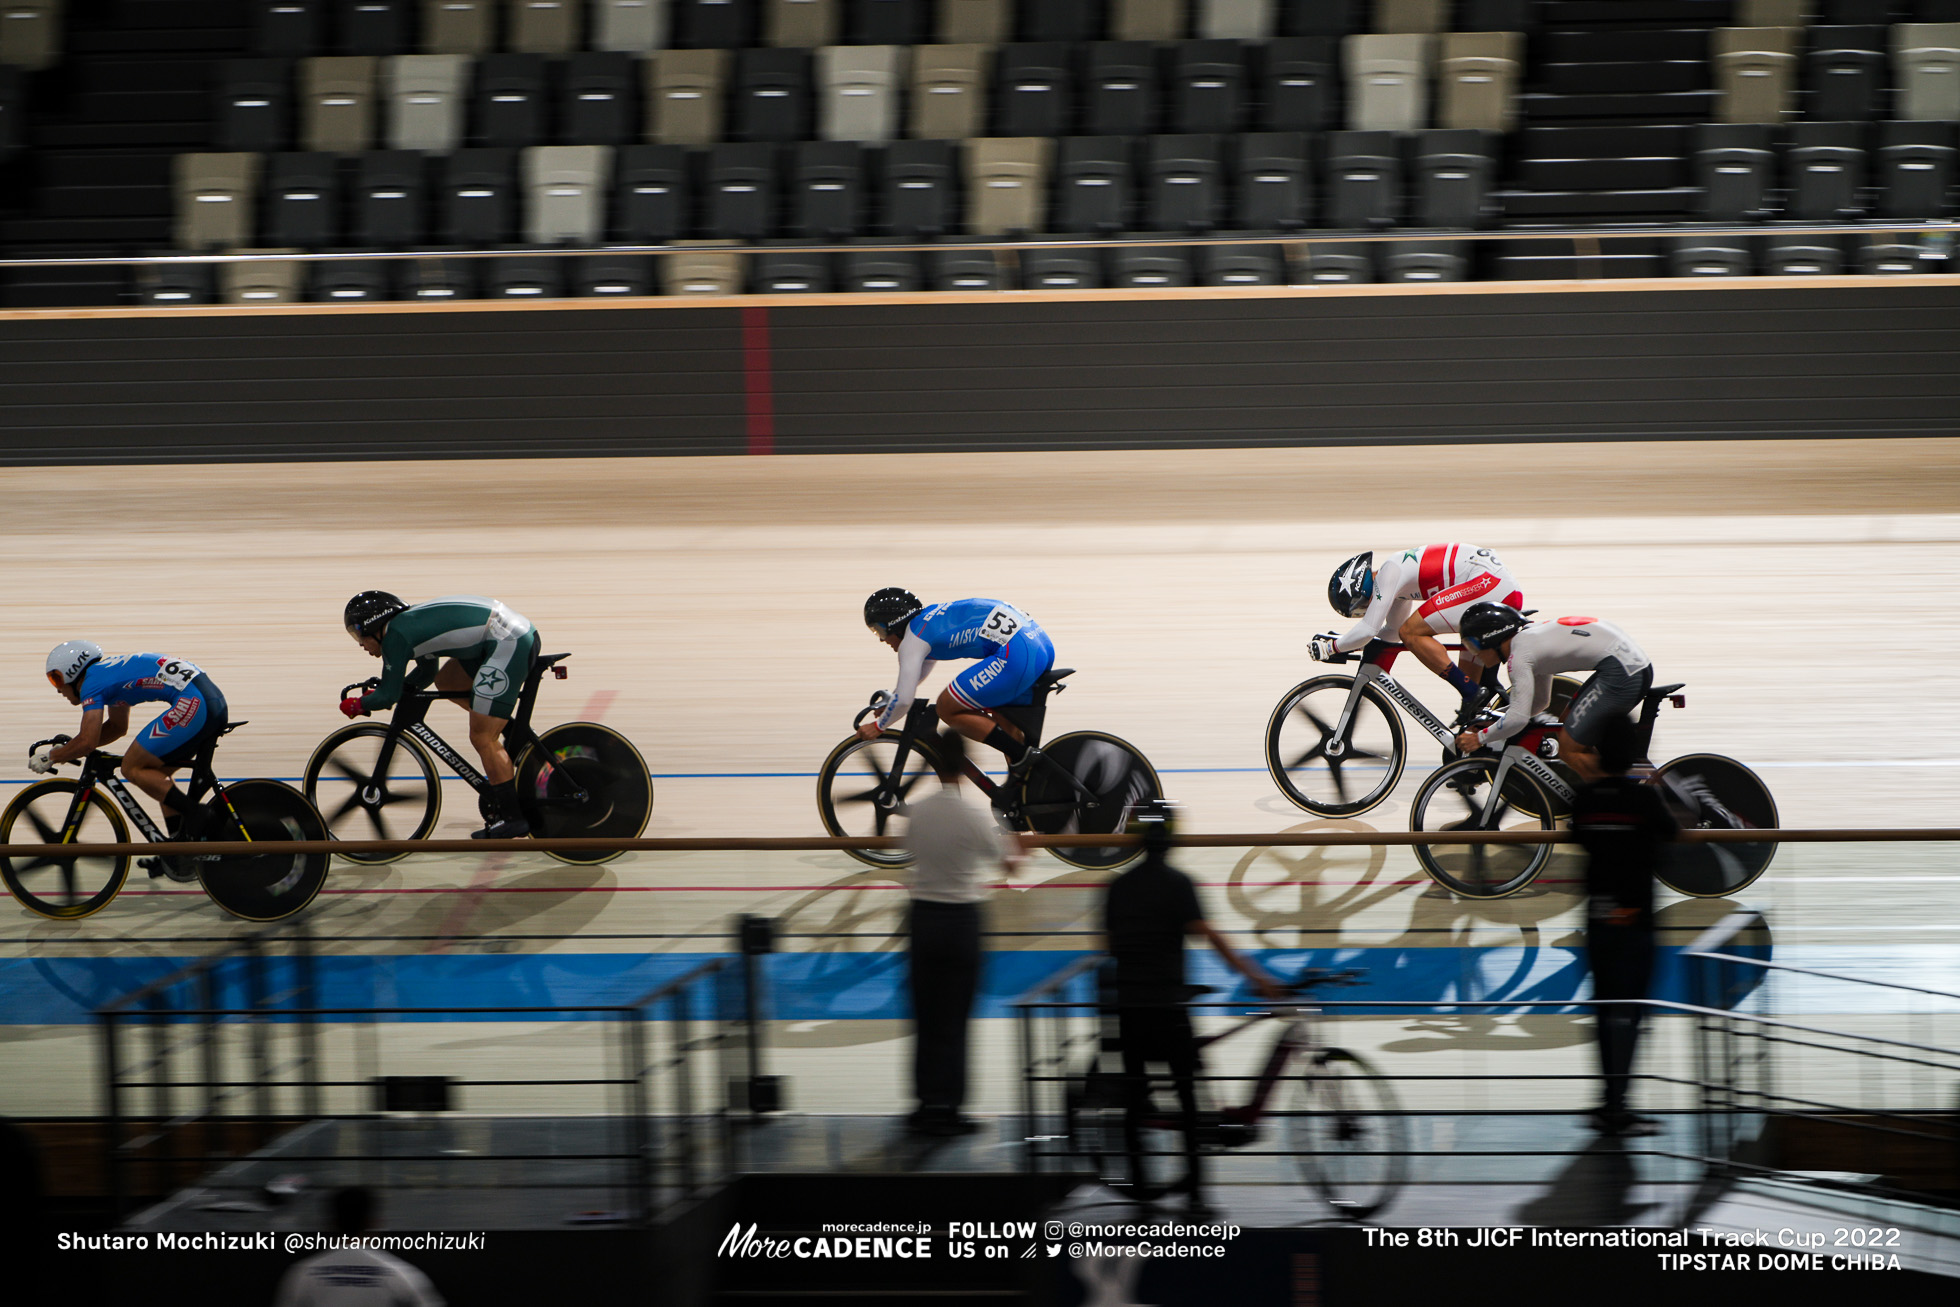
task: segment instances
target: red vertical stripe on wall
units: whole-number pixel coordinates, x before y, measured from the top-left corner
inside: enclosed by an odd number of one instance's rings
[[[752,307],[742,309],[743,353],[745,380],[747,446],[749,454],[770,454],[774,452],[775,430],[769,324],[766,308]]]

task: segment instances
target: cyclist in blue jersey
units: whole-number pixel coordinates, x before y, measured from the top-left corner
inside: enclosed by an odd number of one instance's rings
[[[1011,773],[1024,773],[1039,752],[1027,746],[1022,728],[996,710],[1004,706],[1031,704],[1034,682],[1054,665],[1054,646],[1039,625],[1015,607],[992,599],[968,598],[926,607],[909,591],[890,586],[875,593],[865,603],[864,619],[868,628],[899,655],[899,682],[880,715],[859,727],[859,736],[871,739],[909,711],[921,681],[937,661],[975,659],[974,665],[955,675],[937,698],[939,719],[966,737],[993,747],[1008,758]]]
[[[120,767],[124,776],[163,807],[168,833],[195,839],[201,832],[200,812],[171,781],[171,773],[192,761],[202,746],[223,732],[228,722],[226,700],[206,673],[187,661],[149,652],[106,657],[98,644],[73,639],[56,647],[47,658],[46,673],[50,684],[69,702],[83,709],[83,719],[73,739],[60,746],[45,745],[29,758],[30,770],[44,775],[60,764],[80,760],[99,747],[122,737],[128,730],[131,705],[149,702],[168,703],[166,710],[138,734],[125,751]]]

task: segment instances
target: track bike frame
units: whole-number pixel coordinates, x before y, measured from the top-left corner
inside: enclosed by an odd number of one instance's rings
[[[439,698],[468,702],[469,694],[420,689],[402,696],[395,708],[376,759],[374,776],[385,776],[399,740],[405,735],[413,737],[481,796],[489,789],[488,779],[424,721],[430,705]],[[558,679],[567,679],[567,669],[557,664],[569,654],[539,656],[529,673],[516,711],[501,733],[507,750],[514,759],[526,748],[542,748],[541,740],[530,724],[537,692],[547,668]],[[591,796],[572,779],[572,793],[545,802],[573,805],[584,803]],[[375,688],[379,680],[371,680],[344,687],[342,697],[359,688]],[[379,796],[363,795],[365,801]]]
[[[1096,809],[1101,801],[1065,768],[1042,755],[1037,764],[1065,779],[1077,795],[1075,803],[1030,805],[1027,809],[1013,803],[1006,788],[985,775],[969,755],[964,761],[960,773],[985,795],[989,801],[1017,830],[1027,829],[1029,814]],[[899,784],[904,775],[904,765],[922,738],[931,738],[938,715],[931,700],[921,698],[915,699],[897,736],[898,746],[891,767],[872,796],[883,817],[895,816],[903,799]],[[1020,720],[1028,747],[1038,749],[1045,710],[1045,693],[1042,702],[1033,705],[1032,724]],[[854,718],[854,726],[862,722],[865,716],[883,709],[885,702],[882,691]],[[1046,693],[1059,692],[1063,687],[1057,682],[1048,687]]]
[[[1521,770],[1541,784],[1550,796],[1569,807],[1577,793],[1538,753],[1538,743],[1558,727],[1532,726],[1508,743],[1501,753],[1484,806],[1478,817],[1479,827],[1488,829],[1494,821],[1502,800],[1504,785],[1513,770]],[[1678,692],[1681,685],[1647,691],[1637,725],[1638,737],[1636,771],[1653,768],[1648,758],[1655,722],[1661,702],[1668,701],[1678,708],[1685,707],[1686,697]],[[1692,807],[1699,806],[1698,801],[1685,794],[1678,796]]]
[[[115,774],[123,759],[107,750],[94,750],[84,760],[70,808],[62,829],[60,843],[75,843],[80,821],[96,788],[106,789],[146,840],[153,843],[170,842],[168,834],[158,827],[131,793],[127,784]],[[216,743],[215,739],[190,762],[191,776],[185,797],[195,806],[210,792],[222,803],[240,840],[250,842],[250,835],[231,803],[226,787],[217,779],[212,769]],[[62,742],[66,740],[39,741],[32,747],[38,749],[41,744]],[[191,855],[203,861],[217,855]],[[227,730],[246,723],[241,722],[228,725]]]
[[[1381,640],[1372,640],[1357,654],[1338,655],[1324,661],[1334,665],[1357,658],[1362,665],[1354,672],[1348,697],[1324,747],[1330,761],[1344,760],[1349,744],[1348,733],[1357,705],[1368,685],[1378,686],[1385,696],[1448,751],[1456,753],[1456,731],[1399,684],[1389,672],[1397,656],[1406,651],[1406,646]],[[1455,651],[1459,646],[1444,645],[1445,650]]]

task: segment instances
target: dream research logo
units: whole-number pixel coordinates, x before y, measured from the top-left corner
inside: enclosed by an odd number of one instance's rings
[[[504,693],[510,683],[507,675],[502,669],[492,666],[485,666],[479,672],[474,681],[473,687],[476,693],[484,697],[495,698]]]

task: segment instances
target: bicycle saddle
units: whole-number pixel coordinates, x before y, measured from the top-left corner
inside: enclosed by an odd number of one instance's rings
[[[1652,687],[1643,697],[1643,702],[1656,703],[1679,691],[1684,688],[1685,683],[1674,683],[1674,684]]]
[[[541,671],[549,668],[561,661],[571,656],[570,652],[546,655],[541,655],[534,660],[533,671]]]
[[[1075,674],[1076,669],[1070,668],[1053,668],[1036,679],[1036,687],[1044,689],[1052,689],[1057,687],[1061,681]]]
[[[249,723],[249,719],[244,719],[234,722],[228,722],[226,726],[220,731],[220,735],[228,734]]]

